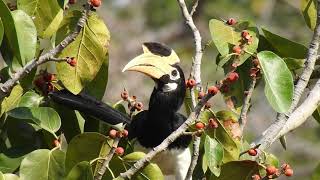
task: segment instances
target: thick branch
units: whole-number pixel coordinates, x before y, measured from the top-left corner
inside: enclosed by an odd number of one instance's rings
[[[278,138],[293,130],[298,127],[306,121],[308,117],[310,117],[312,114],[320,104],[320,79],[319,79],[312,90],[311,91],[308,96],[304,101],[290,116],[287,121],[285,125],[282,129],[280,133],[277,138]]]
[[[257,144],[261,144],[260,149],[265,149],[269,147],[276,139],[279,135],[280,132],[285,125],[287,120],[287,118],[294,110],[297,106],[302,95],[302,94],[307,86],[311,75],[314,69],[315,63],[317,59],[317,52],[319,48],[320,25],[320,6],[318,6],[317,9],[317,23],[315,28],[314,31],[313,37],[309,46],[305,64],[305,68],[300,76],[298,81],[295,87],[293,98],[293,101],[291,106],[287,113],[280,114],[277,116],[277,120],[266,130],[263,132],[261,136],[252,143],[252,146],[255,146]],[[318,4],[320,4],[320,0],[317,0]]]
[[[64,48],[74,41],[86,23],[88,15],[89,12],[92,7],[87,3],[82,13],[82,15],[78,21],[77,25],[74,31],[69,35],[58,45],[53,49],[47,53],[41,56],[37,59],[36,58],[32,60],[28,63],[21,69],[14,74],[13,74],[11,79],[9,79],[4,83],[0,85],[0,98],[2,98],[8,94],[11,90],[14,85],[25,76],[33,70],[33,69],[42,64],[52,60],[59,60],[55,58],[54,58],[57,54],[61,52]]]
[[[96,176],[93,178],[96,180],[101,180],[107,169],[109,165],[109,163],[111,160],[116,150],[116,149],[118,146],[120,139],[121,138],[116,138],[113,143],[112,147],[110,151],[106,157],[104,157],[103,162],[101,167],[98,171]]]
[[[185,180],[189,180],[193,178],[192,177],[195,167],[196,167],[199,155],[200,146],[201,138],[197,136],[194,136],[193,151],[192,160],[189,167]]]
[[[168,136],[161,144],[156,147],[151,151],[142,159],[141,159],[134,164],[130,169],[125,172],[119,175],[123,178],[128,178],[130,179],[134,174],[147,165],[152,159],[154,157],[159,153],[167,149],[168,146],[175,140],[179,137],[187,130],[190,125],[194,123],[194,122],[198,117],[202,108],[205,104],[212,96],[211,94],[208,94],[199,102],[195,108],[194,112],[191,113],[186,121],[175,131]]]

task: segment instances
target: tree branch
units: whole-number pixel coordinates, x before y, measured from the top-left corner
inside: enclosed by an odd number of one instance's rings
[[[82,15],[79,19],[74,31],[70,34],[58,45],[53,49],[47,53],[39,57],[32,60],[28,63],[21,69],[12,75],[12,78],[7,80],[7,81],[0,85],[0,98],[2,98],[8,94],[16,83],[38,66],[49,61],[52,61],[59,60],[54,57],[59,53],[67,46],[74,41],[86,23],[88,15],[92,7],[89,3],[87,3],[84,8]]]
[[[243,131],[245,126],[247,122],[247,114],[250,106],[250,102],[253,92],[254,89],[256,84],[256,77],[252,77],[251,83],[246,95],[244,99],[243,107],[242,107],[239,120],[240,130],[241,128],[241,132],[243,135]]]
[[[293,101],[290,108],[287,113],[279,114],[278,113],[277,119],[274,123],[270,125],[268,129],[264,131],[260,137],[255,140],[252,144],[252,146],[254,146],[258,144],[261,144],[260,149],[263,149],[262,150],[267,148],[275,141],[283,127],[285,126],[287,121],[287,117],[292,113],[297,106],[302,95],[302,94],[307,86],[311,75],[314,69],[315,63],[317,59],[317,52],[319,48],[320,25],[320,6],[318,6],[317,9],[317,21],[313,36],[310,44],[308,50],[305,64],[305,68],[300,76],[298,81],[295,87],[293,99]],[[317,0],[318,4],[320,4],[320,0]]]
[[[98,171],[96,177],[95,175],[94,180],[101,180],[107,169],[109,165],[109,163],[111,160],[115,152],[121,138],[119,137],[117,137],[114,141],[111,149],[107,156],[104,157],[103,162],[101,167]]]
[[[193,151],[192,160],[189,167],[185,180],[189,180],[193,178],[192,177],[195,167],[196,167],[199,156],[200,146],[201,138],[197,136],[194,136]]]

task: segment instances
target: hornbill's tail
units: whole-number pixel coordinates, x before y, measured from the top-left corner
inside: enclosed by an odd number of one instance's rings
[[[58,91],[50,92],[49,95],[52,100],[56,103],[64,106],[71,109],[78,110],[83,113],[87,115],[92,116],[109,124],[114,125],[121,123],[125,123],[130,124],[131,121],[129,117],[121,112],[116,110],[108,105],[102,102],[97,100],[93,97],[86,95],[83,94],[75,95],[70,92],[66,90],[61,90],[63,91]]]

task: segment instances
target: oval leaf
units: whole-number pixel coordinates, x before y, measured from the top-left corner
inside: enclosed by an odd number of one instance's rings
[[[223,148],[219,142],[209,136],[206,136],[204,146],[205,153],[204,156],[206,157],[206,161],[208,166],[210,170],[215,176],[219,176],[220,174],[220,165],[222,164],[223,156]]]
[[[40,149],[32,152],[26,156],[23,160],[21,164],[20,171],[20,176],[21,180],[29,180],[33,179],[42,180],[48,180],[63,179],[64,177],[64,166],[65,154],[63,151],[59,150],[54,150]]]
[[[0,116],[4,115],[2,114],[10,110],[16,107],[19,102],[21,97],[23,93],[23,90],[21,86],[19,85],[17,85],[13,87],[12,91],[11,91],[9,96],[4,98],[1,103],[1,111]]]
[[[20,101],[18,105],[20,107],[38,107],[41,102],[43,98],[43,97],[36,93],[37,92],[31,91],[26,92],[23,96],[22,96]]]
[[[15,118],[20,119],[27,120],[31,120],[31,123],[38,125],[41,128],[46,130],[51,133],[55,136],[55,132],[58,131],[61,125],[61,120],[58,113],[52,108],[48,107],[30,107],[32,108],[24,107],[18,107],[8,112],[9,115]]]
[[[309,28],[313,30],[314,29],[316,25],[317,15],[317,1],[315,0],[301,0],[301,11],[305,20],[306,23]]]
[[[262,29],[266,39],[270,43],[280,56],[285,57],[289,57],[299,59],[303,59],[306,57],[307,51],[308,50],[305,46],[292,41],[288,39],[284,38],[269,31],[265,29]]]
[[[1,170],[0,172],[0,180],[19,180],[19,176],[18,176],[14,174],[2,174]]]
[[[93,180],[93,174],[90,163],[86,161],[84,161],[77,164],[77,165],[73,167],[71,171],[69,173],[66,179],[67,180]]]
[[[73,43],[66,47],[58,57],[75,57],[77,60],[77,65],[73,67],[66,63],[57,63],[57,69],[59,78],[67,89],[73,93],[77,94],[96,77],[102,65],[106,58],[108,44],[110,39],[109,32],[102,19],[99,18],[96,13],[91,13],[86,24],[82,30]],[[64,37],[69,34],[71,30],[73,30],[78,20],[81,15],[81,12],[73,11],[65,18],[60,29],[57,34],[57,42],[62,41]]]
[[[253,25],[249,22],[246,21],[237,23],[235,26],[230,26],[220,20],[212,19],[209,23],[209,27],[211,34],[212,39],[219,52],[221,55],[222,60],[219,62],[219,66],[221,66],[225,64],[231,57],[231,55],[229,59],[228,56],[232,53],[232,49],[234,45],[239,45],[242,39],[241,34],[243,30],[247,30],[252,37],[253,42],[249,45],[245,44],[243,48],[251,53],[257,52],[256,51],[258,47],[259,40],[259,36],[258,29]],[[247,53],[244,53],[239,56],[239,65],[243,63],[247,59],[251,56],[251,55]]]
[[[20,65],[24,65],[28,62],[34,58],[36,52],[37,40],[37,33],[36,28],[30,16],[25,13],[24,11],[20,10],[16,10],[12,12],[12,14],[14,21],[18,39],[20,49],[22,64]]]
[[[283,60],[278,56],[272,52],[268,51],[263,51],[257,54],[263,72],[263,76],[265,81],[265,94],[268,101],[274,109],[278,112],[282,113],[287,111],[290,107],[292,102],[293,94],[293,79],[292,75],[290,71]]]
[[[63,10],[58,1],[56,0],[18,0],[17,3],[17,7],[25,12],[30,16],[33,18],[35,24],[40,37],[43,38],[48,38],[52,36],[58,29],[61,22],[63,18]]]
[[[97,133],[84,133],[76,136],[69,143],[66,155],[66,161],[65,165],[66,169],[66,173],[68,173],[74,166],[83,161],[90,161],[98,157],[99,157],[102,148],[105,147],[109,147],[109,152],[112,145],[112,141],[108,142],[108,141],[107,137],[101,134]]]

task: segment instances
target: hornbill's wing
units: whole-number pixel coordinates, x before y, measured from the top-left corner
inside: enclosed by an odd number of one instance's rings
[[[97,100],[93,97],[86,95],[83,94],[75,95],[70,92],[66,90],[61,90],[63,91],[58,91],[50,92],[49,95],[52,100],[57,103],[71,109],[78,110],[81,112],[85,113],[87,115],[92,116],[101,120],[109,124],[114,125],[121,123],[125,123],[130,124],[131,121],[129,117],[121,112],[116,110],[108,105],[102,102]]]

